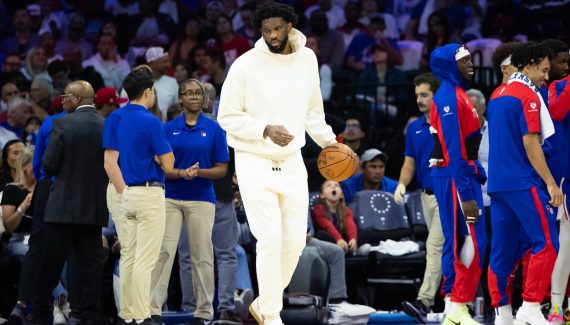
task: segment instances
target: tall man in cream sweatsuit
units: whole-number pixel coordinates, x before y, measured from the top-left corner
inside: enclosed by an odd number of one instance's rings
[[[292,27],[297,18],[292,8],[286,5],[269,1],[258,7],[254,15],[254,24],[261,32],[262,38],[256,42],[255,47],[241,56],[233,63],[222,88],[218,119],[219,124],[227,132],[228,144],[235,149],[235,165],[241,194],[251,230],[257,241],[257,273],[259,288],[259,296],[249,308],[259,324],[269,325],[282,324],[279,314],[282,307],[282,293],[292,276],[306,241],[308,198],[307,174],[300,151],[305,143],[305,131],[322,147],[335,142],[335,136],[330,126],[325,123],[322,98],[319,86],[319,77],[317,59],[313,52],[305,46],[306,38],[302,33]]]

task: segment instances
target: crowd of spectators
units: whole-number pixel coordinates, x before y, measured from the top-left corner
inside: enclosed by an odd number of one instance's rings
[[[211,93],[220,94],[228,70],[235,59],[253,47],[261,35],[252,27],[252,14],[260,0],[107,0],[85,1],[59,0],[0,1],[0,145],[3,149],[0,176],[0,192],[13,182],[23,184],[7,199],[2,200],[5,234],[2,238],[6,254],[20,256],[10,253],[17,249],[14,237],[20,245],[29,229],[27,218],[17,225],[7,214],[22,206],[11,201],[15,195],[23,203],[36,181],[30,177],[28,156],[43,120],[62,111],[62,93],[71,81],[84,80],[90,83],[97,94],[94,101],[103,117],[125,102],[126,93],[121,93],[123,80],[133,67],[144,63],[149,65],[154,75],[157,103],[153,112],[165,122],[179,115],[182,110],[178,101],[178,85],[189,77],[211,85]],[[412,78],[428,68],[429,54],[434,48],[452,42],[467,43],[491,39],[503,42],[551,38],[570,39],[570,16],[562,14],[570,9],[569,1],[511,0],[306,0],[286,0],[298,13],[301,19],[297,28],[307,34],[307,46],[314,50],[319,60],[322,93],[328,122],[340,139],[360,155],[373,148],[368,158],[363,160],[362,173],[341,186],[346,196],[361,189],[380,189],[393,192],[403,159],[403,137],[406,127],[419,112],[415,103]],[[308,138],[303,153],[309,173],[310,191],[320,191],[323,181],[316,169],[317,145]],[[346,251],[356,252],[356,234],[333,232],[326,236]],[[2,276],[0,282],[0,314],[5,316],[14,303],[4,289],[9,287],[10,276]],[[498,82],[480,80],[483,89],[492,89]],[[216,116],[217,100],[215,94],[210,105],[211,113]],[[316,219],[317,229],[335,228]],[[342,221],[341,232],[354,230]],[[479,68],[486,68],[482,57]]]

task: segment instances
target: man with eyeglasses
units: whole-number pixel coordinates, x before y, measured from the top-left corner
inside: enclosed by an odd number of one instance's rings
[[[75,81],[67,86],[63,96],[63,106],[66,111],[74,113],[54,119],[49,141],[42,160],[42,166],[47,176],[56,178],[51,189],[45,210],[43,229],[42,251],[37,282],[37,290],[33,299],[35,313],[31,324],[45,324],[50,314],[49,302],[52,290],[56,287],[72,246],[78,263],[70,263],[70,273],[77,277],[78,287],[81,297],[72,302],[75,315],[81,322],[100,322],[99,301],[102,269],[104,260],[101,256],[102,246],[102,227],[107,225],[108,213],[105,197],[105,189],[108,181],[103,168],[103,150],[101,146],[104,119],[99,115],[93,104],[94,90],[87,81]]]

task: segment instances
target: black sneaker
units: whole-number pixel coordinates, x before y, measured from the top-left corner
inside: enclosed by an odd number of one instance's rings
[[[212,324],[212,321],[207,319],[198,317],[195,317],[187,324],[192,325],[208,325]]]
[[[163,323],[160,315],[151,315],[151,319],[154,324],[157,325],[162,325]]]
[[[239,317],[231,310],[221,310],[219,314],[218,319],[213,323],[218,324],[223,324],[238,325],[242,325],[243,323]]]
[[[135,323],[135,321],[134,320],[130,320],[132,321],[127,323],[124,319],[123,319],[119,317],[118,316],[117,325],[134,325]]]
[[[402,302],[402,308],[404,312],[405,313],[410,316],[416,319],[417,322],[421,324],[425,324],[427,323],[427,319],[428,307],[427,307],[419,300],[415,300],[417,301],[410,302],[406,301]]]
[[[16,304],[12,310],[11,313],[8,318],[7,323],[9,325],[21,325],[24,323],[25,313],[24,307],[20,304]]]

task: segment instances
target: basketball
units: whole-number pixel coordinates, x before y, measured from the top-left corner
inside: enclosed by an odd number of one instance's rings
[[[325,179],[337,182],[343,181],[353,175],[357,167],[357,155],[347,146],[340,143],[336,143],[327,146],[321,151],[318,157],[317,164],[320,173]]]

